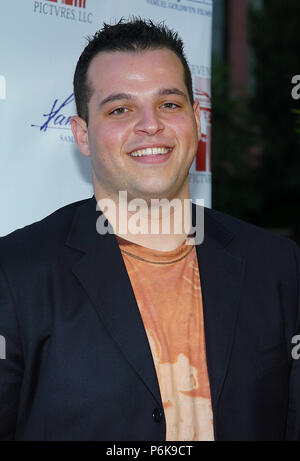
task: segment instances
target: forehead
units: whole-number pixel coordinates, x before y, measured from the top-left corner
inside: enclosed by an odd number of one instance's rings
[[[167,48],[133,52],[122,51],[110,52],[101,52],[96,55],[91,62],[88,71],[88,82],[92,90],[102,94],[107,92],[119,90],[144,91],[168,86],[177,87],[187,93],[184,77],[184,69],[180,60],[175,53]]]

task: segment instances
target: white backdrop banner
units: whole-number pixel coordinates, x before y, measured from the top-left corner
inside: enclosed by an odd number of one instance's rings
[[[91,196],[93,192],[89,159],[82,156],[77,149],[71,132],[70,119],[75,113],[75,107],[72,84],[76,63],[86,43],[86,36],[94,34],[104,22],[114,23],[122,17],[127,18],[132,14],[156,21],[165,21],[168,26],[178,31],[185,44],[185,49],[193,77],[195,96],[200,102],[201,108],[202,136],[196,158],[190,172],[192,198],[203,198],[206,206],[211,206],[211,162],[210,158],[211,118],[210,90],[211,62],[212,0],[13,0],[0,3],[0,116],[1,124],[0,147],[0,236],[40,219],[64,205]]]

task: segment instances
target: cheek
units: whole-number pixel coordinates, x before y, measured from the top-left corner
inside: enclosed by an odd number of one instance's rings
[[[174,130],[178,139],[180,143],[191,144],[198,140],[197,124],[196,123],[195,119],[187,116],[178,116],[175,121],[174,128]]]
[[[122,124],[118,122],[118,123],[101,124],[101,126],[98,125],[91,128],[90,146],[93,169],[98,172],[98,177],[104,180],[113,175],[117,175],[119,171],[123,169],[123,165],[125,146],[129,136],[130,130]]]
[[[102,126],[98,131],[97,136],[97,144],[98,148],[102,148],[106,151],[117,154],[121,152],[122,147],[128,138],[130,133],[130,129],[127,124],[120,122],[115,122],[113,123],[107,123]]]

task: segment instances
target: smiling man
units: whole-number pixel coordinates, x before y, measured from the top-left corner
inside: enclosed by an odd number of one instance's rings
[[[185,201],[189,201],[189,169],[196,153],[201,131],[199,105],[193,98],[191,74],[178,35],[164,26],[139,19],[105,26],[90,39],[77,64],[74,79],[74,90],[78,114],[72,118],[73,133],[82,155],[91,158],[95,197],[64,207],[43,220],[0,239],[0,335],[5,339],[6,355],[0,362],[0,440],[84,440],[135,441],[268,440],[300,439],[300,399],[297,392],[300,381],[300,361],[292,349],[300,339],[299,268],[299,250],[292,242],[213,210],[204,209],[204,241],[198,244],[192,231],[203,225],[197,221],[199,207],[184,208]],[[146,225],[138,234],[128,224],[138,207]],[[107,221],[106,232],[99,232],[98,219]],[[163,222],[164,210],[170,221],[167,233]],[[126,193],[126,214],[119,193]],[[159,200],[154,215],[148,206]],[[112,203],[115,215],[104,207]]]

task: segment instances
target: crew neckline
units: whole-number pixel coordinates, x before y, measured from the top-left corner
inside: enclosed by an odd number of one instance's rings
[[[185,258],[189,254],[190,254],[194,247],[194,245],[188,245],[185,240],[180,246],[173,250],[165,251],[157,250],[153,249],[134,243],[123,238],[119,236],[116,236],[122,254],[132,257],[141,261],[144,261],[149,263],[162,265],[171,264],[178,262]]]

